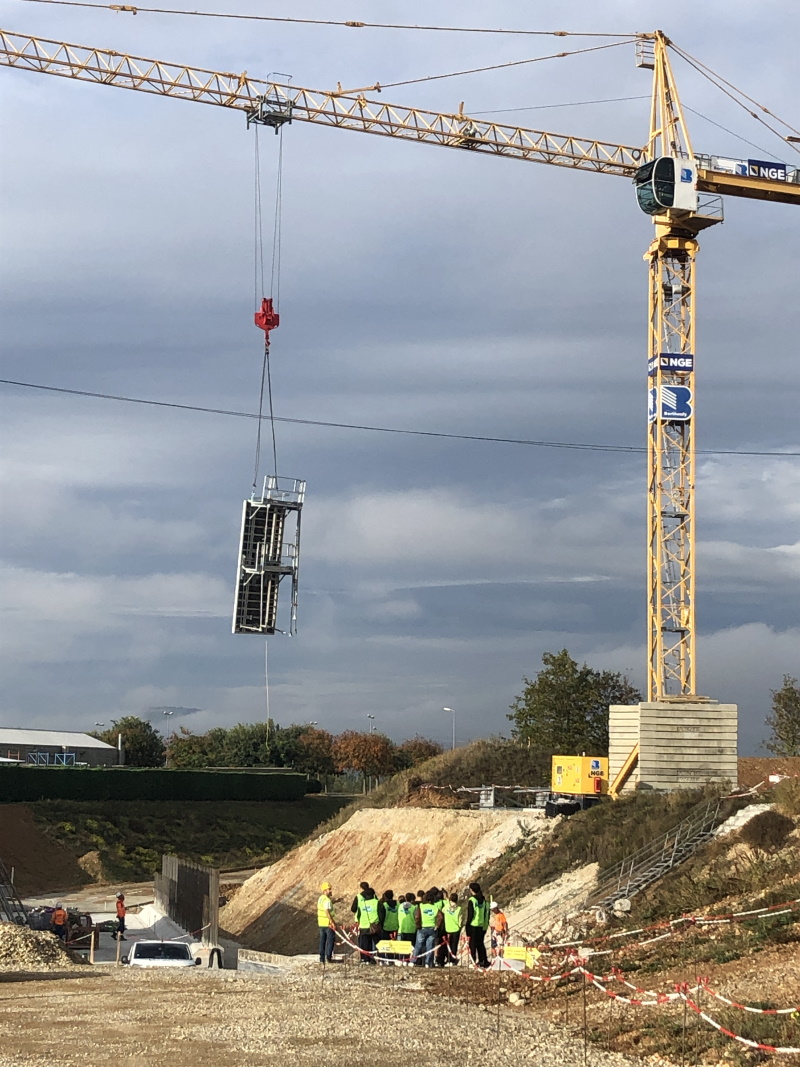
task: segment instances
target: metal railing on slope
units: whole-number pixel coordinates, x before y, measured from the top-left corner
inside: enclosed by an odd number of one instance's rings
[[[608,871],[603,872],[583,904],[583,908],[610,906],[620,899],[632,897],[693,854],[699,846],[709,839],[718,825],[727,816],[727,812],[721,813],[723,798],[715,797],[700,804],[680,823],[623,860]]]
[[[0,859],[0,920],[9,922],[19,925],[27,925],[27,912],[18,895],[5,866]]]

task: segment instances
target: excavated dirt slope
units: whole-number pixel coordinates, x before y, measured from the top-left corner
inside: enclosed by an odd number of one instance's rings
[[[28,806],[23,804],[1,804],[0,809],[0,856],[7,869],[15,868],[15,884],[19,894],[26,895],[59,891],[66,888],[86,884],[91,878],[81,869],[75,856],[65,847],[47,837],[38,827]]]
[[[226,932],[250,948],[283,953],[313,952],[316,947],[315,913],[320,881],[330,881],[334,888],[334,906],[338,923],[350,918],[349,907],[362,879],[370,882],[380,894],[386,887],[403,893],[434,885],[461,890],[483,864],[500,855],[526,835],[545,836],[552,830],[553,822],[535,814],[518,811],[461,811],[407,808],[357,811],[342,827],[302,846],[249,879],[219,917]]]

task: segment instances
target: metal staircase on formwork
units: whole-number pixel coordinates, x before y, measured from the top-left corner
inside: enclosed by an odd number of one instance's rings
[[[616,901],[632,897],[691,856],[699,847],[713,836],[714,831],[727,816],[728,812],[723,810],[723,797],[715,797],[694,808],[684,820],[667,832],[624,859],[608,871],[602,872],[591,892],[584,902],[584,908],[613,906]]]
[[[0,859],[0,921],[10,922],[19,925],[27,925],[27,912],[17,893],[6,868]]]

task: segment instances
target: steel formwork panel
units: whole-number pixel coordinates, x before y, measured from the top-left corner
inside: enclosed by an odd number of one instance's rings
[[[293,482],[287,489],[274,477],[266,480],[262,497],[247,500],[243,502],[241,532],[232,628],[233,634],[273,634],[277,632],[296,633],[297,588],[299,569],[300,519],[305,487],[304,482]],[[279,626],[279,593],[281,581],[287,577],[291,580],[291,598],[285,630]]]

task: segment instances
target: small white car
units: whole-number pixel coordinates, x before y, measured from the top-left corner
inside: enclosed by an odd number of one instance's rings
[[[122,962],[130,966],[156,968],[168,967],[173,968],[192,967],[202,964],[201,958],[193,958],[189,946],[183,942],[142,940],[133,943],[129,953],[123,957]]]

